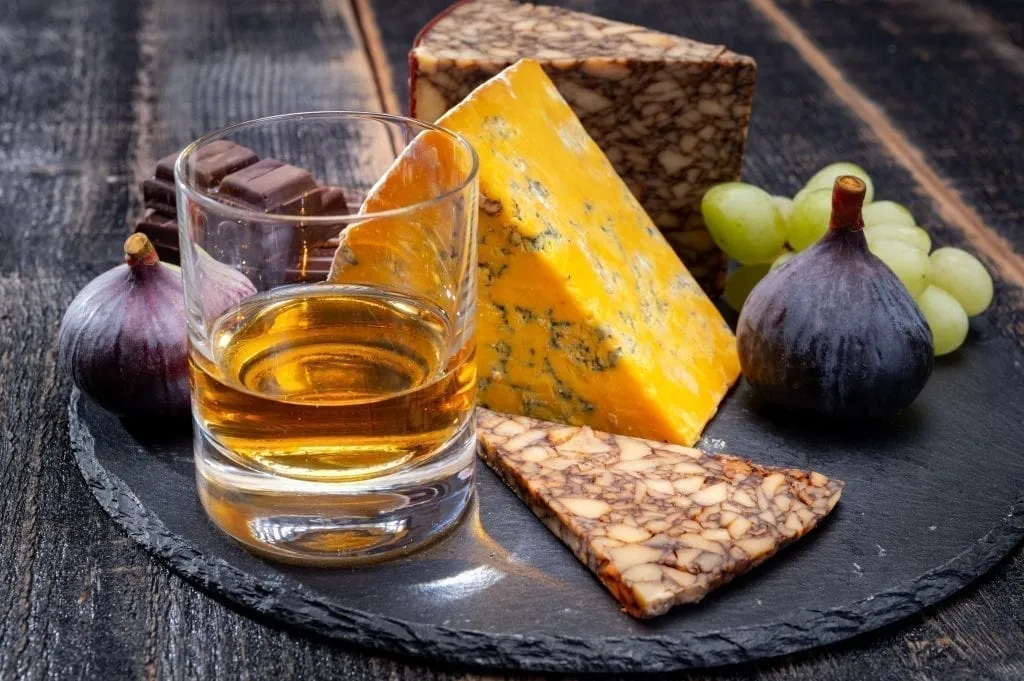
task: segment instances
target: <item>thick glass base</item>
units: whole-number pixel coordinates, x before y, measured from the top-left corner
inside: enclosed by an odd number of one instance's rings
[[[219,528],[253,552],[274,560],[298,564],[327,566],[377,561],[410,552],[443,535],[461,518],[473,493],[476,438],[473,418],[425,464],[368,480],[341,482],[307,481],[284,477],[247,464],[220,446],[197,422],[194,427],[196,476],[199,495],[207,515]]]

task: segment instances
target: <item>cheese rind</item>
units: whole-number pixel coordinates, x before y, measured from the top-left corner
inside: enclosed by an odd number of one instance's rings
[[[480,159],[479,264],[477,332],[480,403],[498,410],[684,444],[693,443],[740,372],[734,337],[729,328],[579,122],[537,63],[524,60],[490,80],[437,123],[464,136],[476,149]],[[428,155],[407,151],[367,201],[379,209],[391,204],[378,198],[395,186],[427,186],[436,167],[424,161]],[[431,240],[421,249],[415,235],[420,226],[412,225],[391,248],[409,267],[399,278],[427,277],[431,257],[416,265],[416,254],[431,252]],[[353,260],[372,263],[375,257],[359,258],[358,244],[380,242],[389,229],[374,230],[368,238],[359,238],[356,225],[347,240]],[[387,271],[380,283],[389,284]]]
[[[815,472],[761,466],[740,458],[720,454],[710,455],[697,450],[506,415],[480,409],[477,415],[481,457],[603,583],[629,614],[642,618],[658,616],[677,604],[697,602],[715,588],[750,570],[814,528],[838,503],[844,484]]]
[[[541,64],[587,129],[701,284],[712,293],[719,292],[724,280],[725,257],[710,239],[700,215],[699,204],[704,193],[712,184],[739,179],[752,98],[756,67],[754,61],[718,45],[710,45],[561,8],[517,3],[510,0],[474,0],[458,3],[425,27],[410,53],[411,115],[433,122],[491,76],[521,58],[533,58]]]

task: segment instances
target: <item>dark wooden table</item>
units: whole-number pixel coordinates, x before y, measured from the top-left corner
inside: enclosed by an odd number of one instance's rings
[[[69,450],[66,412],[69,384],[54,362],[56,333],[63,310],[82,284],[117,261],[119,245],[139,207],[136,183],[152,170],[154,159],[225,123],[286,111],[333,108],[402,110],[405,100],[405,55],[415,31],[445,3],[435,0],[7,0],[0,9],[0,481],[0,676],[4,679],[472,679],[474,673],[370,655],[289,633],[234,612],[177,579],[121,534],[97,507],[78,475]],[[883,197],[906,202],[940,242],[968,247],[983,257],[998,275],[996,308],[989,312],[1008,333],[1024,336],[1024,3],[1019,0],[874,0],[838,2],[819,0],[567,0],[566,5],[732,47],[757,58],[760,69],[745,177],[776,192],[792,194],[816,168],[832,160],[851,159],[869,168]],[[974,588],[891,629],[827,649],[756,665],[685,676],[690,679],[1024,679],[1024,553],[1020,549]],[[964,460],[986,455],[982,433],[977,451],[963,451]]]

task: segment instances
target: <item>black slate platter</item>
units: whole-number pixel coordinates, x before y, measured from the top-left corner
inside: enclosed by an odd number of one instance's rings
[[[324,636],[375,649],[475,666],[585,672],[662,671],[729,664],[785,654],[851,637],[903,618],[956,592],[989,569],[1024,537],[1024,373],[1017,345],[983,324],[975,324],[965,349],[940,361],[928,386],[910,410],[880,426],[840,430],[767,417],[744,384],[731,395],[707,431],[703,446],[746,455],[761,462],[816,469],[847,482],[842,502],[819,529],[748,576],[710,596],[699,606],[683,606],[654,621],[639,622],[621,613],[597,581],[481,463],[478,468],[478,502],[460,529],[422,552],[379,566],[334,570],[278,566],[252,556],[224,537],[205,519],[195,492],[189,437],[159,438],[130,429],[76,392],[70,405],[72,441],[81,471],[103,509],[137,541],[190,582],[247,611]]]

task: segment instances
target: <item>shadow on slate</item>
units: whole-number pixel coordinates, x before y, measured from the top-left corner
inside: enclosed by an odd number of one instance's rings
[[[208,524],[196,496],[189,437],[150,442],[75,392],[71,400],[71,437],[79,467],[102,508],[139,543],[189,581],[247,611],[320,635],[383,651],[479,667],[598,672],[661,671],[730,664],[786,654],[852,637],[901,619],[945,598],[983,574],[1024,538],[1024,384],[1014,343],[977,321],[967,344],[955,357],[940,360],[926,389],[911,408],[888,423],[869,427],[832,429],[790,418],[769,418],[745,384],[735,390],[707,430],[705,443],[764,463],[812,468],[847,481],[845,495],[830,519],[808,537],[696,606],[681,606],[661,618],[641,623],[621,613],[597,581],[482,464],[478,468],[478,502],[466,522],[453,534],[418,554],[373,567],[327,570],[274,565],[246,553]]]

